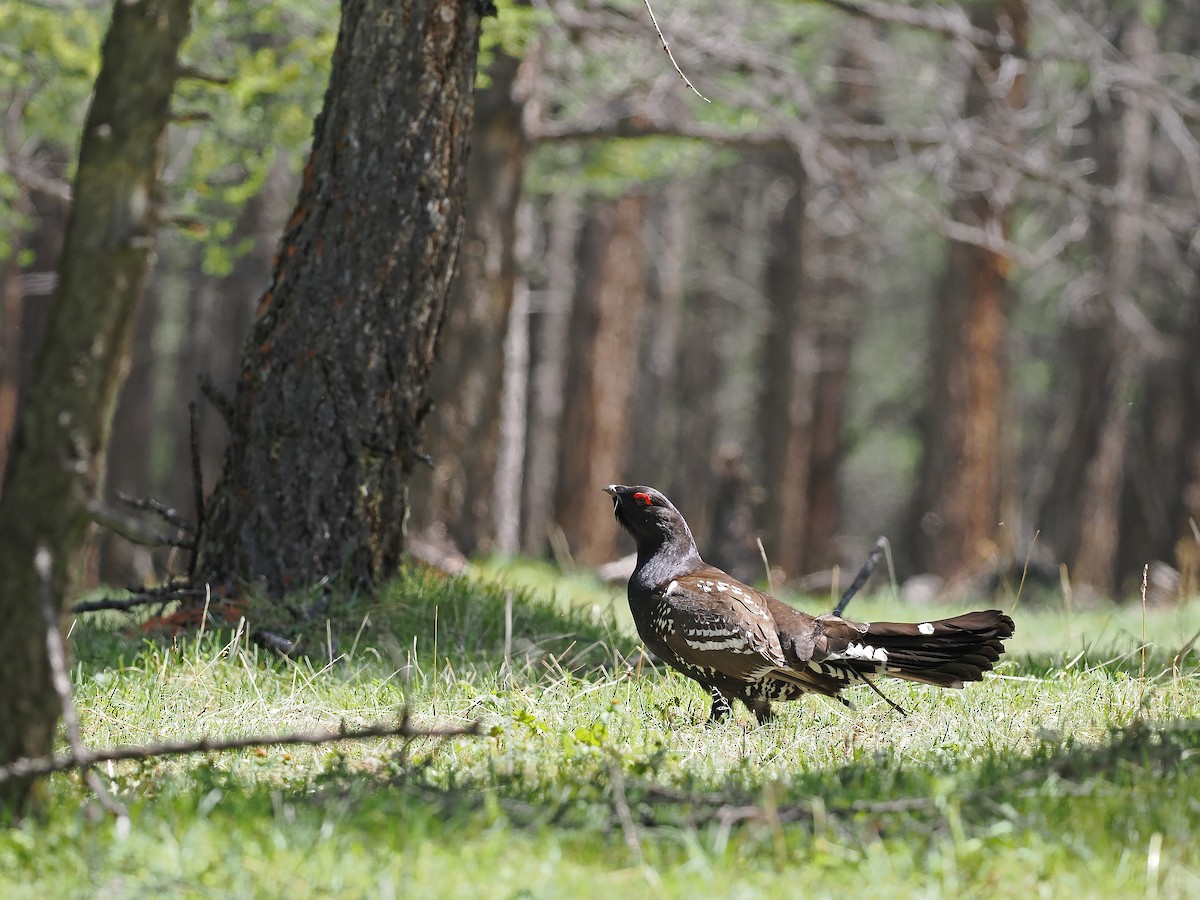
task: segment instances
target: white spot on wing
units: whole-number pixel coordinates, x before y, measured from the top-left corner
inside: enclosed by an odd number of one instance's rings
[[[918,631],[924,635],[932,635],[935,630],[934,626],[929,622],[918,624]]]

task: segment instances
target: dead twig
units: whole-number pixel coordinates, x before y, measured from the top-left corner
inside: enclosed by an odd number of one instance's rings
[[[86,752],[82,739],[78,716],[73,700],[64,640],[58,622],[58,614],[53,601],[51,584],[52,556],[47,547],[39,546],[35,555],[35,566],[39,579],[39,599],[46,627],[46,639],[47,655],[51,671],[51,682],[60,703],[61,713],[71,753],[77,755]],[[129,812],[113,795],[90,765],[83,767],[84,777],[102,806],[116,817],[118,834],[127,833],[129,828]]]
[[[99,750],[85,749],[43,757],[20,759],[0,768],[0,783],[16,778],[40,777],[54,773],[85,768],[101,762],[150,759],[271,746],[319,745],[347,740],[399,737],[408,739],[423,738],[440,739],[459,736],[473,736],[479,734],[479,722],[473,722],[466,726],[423,729],[412,725],[406,710],[397,724],[374,724],[355,729],[347,728],[343,722],[338,729],[323,729],[315,731],[223,739],[202,738],[198,740],[117,746]]]
[[[882,557],[888,545],[886,537],[880,535],[867,559],[852,583],[847,589],[832,612],[834,616],[841,617],[843,612],[849,603],[870,577],[874,569]]]
[[[190,587],[185,584],[177,584],[156,588],[134,589],[130,598],[101,598],[94,600],[80,602],[71,607],[71,613],[82,613],[106,610],[128,611],[141,606],[205,597],[206,593],[204,589]]]
[[[683,72],[670,49],[664,35],[657,22],[656,18],[648,0],[643,0],[649,14],[652,23],[660,39],[663,48],[673,66],[684,82],[690,90],[707,103],[711,102],[708,98],[701,94]]]
[[[91,498],[85,501],[85,508],[92,520],[102,527],[119,535],[132,543],[144,546],[172,546],[187,549],[192,547],[193,542],[188,539],[163,535],[149,528],[137,517],[126,514],[108,505],[98,498]]]
[[[199,556],[200,536],[204,518],[204,503],[197,404],[192,400],[188,405],[189,411],[189,425],[193,496],[196,538],[192,543],[188,568],[188,581],[194,583],[196,566]]]
[[[171,525],[190,534],[194,534],[197,530],[196,525],[186,519],[173,508],[153,498],[137,498],[118,491],[115,496],[122,504],[136,510],[153,513]]]

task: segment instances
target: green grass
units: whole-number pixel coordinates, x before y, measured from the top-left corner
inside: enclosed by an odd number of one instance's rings
[[[492,562],[472,581],[443,581],[406,573],[378,597],[349,603],[341,619],[307,634],[312,661],[284,661],[226,631],[164,643],[126,636],[127,621],[92,617],[74,627],[74,679],[85,738],[90,746],[364,724],[410,709],[418,725],[482,722],[483,737],[254,750],[107,767],[101,771],[132,815],[127,836],[90,800],[77,775],[53,776],[45,814],[0,834],[0,897],[601,896],[835,896],[852,891],[903,896],[1194,896],[1200,893],[1200,692],[1200,663],[1193,648],[1173,668],[1171,659],[1200,627],[1200,601],[1146,613],[1143,664],[1141,608],[1081,611],[1017,604],[1017,636],[996,677],[957,693],[892,682],[887,691],[911,713],[902,719],[869,691],[856,692],[854,710],[817,698],[780,706],[777,721],[758,729],[744,709],[722,726],[706,727],[708,697],[672,672],[627,672],[621,661],[636,647],[620,593],[578,575],[566,580],[539,566],[502,567]],[[937,616],[873,596],[856,600],[850,611],[859,619]],[[504,660],[505,584],[514,584],[513,653]],[[337,660],[321,665],[331,637]]]

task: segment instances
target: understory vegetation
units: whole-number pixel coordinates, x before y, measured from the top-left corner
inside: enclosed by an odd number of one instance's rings
[[[779,706],[776,721],[758,728],[744,708],[722,726],[706,726],[709,699],[692,682],[649,666],[637,652],[622,591],[529,565],[507,570],[497,565],[462,581],[407,571],[376,597],[338,605],[349,616],[306,634],[308,658],[293,662],[252,645],[242,627],[180,636],[147,636],[127,618],[87,617],[72,628],[74,688],[85,742],[91,747],[392,722],[406,709],[420,726],[480,724],[481,736],[262,749],[100,766],[99,773],[131,815],[125,824],[99,808],[77,774],[51,776],[45,813],[0,834],[0,893],[7,897],[276,896],[591,896],[635,889],[639,896],[822,896],[899,891],[901,896],[1195,896],[1200,890],[1200,768],[1200,669],[1193,636],[1200,628],[1200,600],[1146,611],[1139,606],[1069,610],[1061,601],[1008,600],[1018,631],[996,675],[961,692],[886,682],[885,691],[909,712],[902,718],[868,690],[854,691],[852,710],[819,698]],[[928,618],[958,610],[906,607],[884,591],[851,605],[853,618]],[[822,612],[828,601],[802,598],[803,608]],[[505,602],[511,602],[511,643],[505,640]]]

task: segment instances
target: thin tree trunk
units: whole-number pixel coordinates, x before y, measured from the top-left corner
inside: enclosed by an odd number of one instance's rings
[[[1102,596],[1112,596],[1117,585],[1116,562],[1120,536],[1121,507],[1129,442],[1129,402],[1141,368],[1140,353],[1121,318],[1121,307],[1135,305],[1133,291],[1140,262],[1143,233],[1142,220],[1150,161],[1151,115],[1143,96],[1133,91],[1115,108],[1120,109],[1118,132],[1108,152],[1116,159],[1107,167],[1116,169],[1115,194],[1121,206],[1103,210],[1096,220],[1100,237],[1098,258],[1104,270],[1098,316],[1112,349],[1114,365],[1095,452],[1087,466],[1080,513],[1081,536],[1071,573],[1076,583],[1088,585]],[[1121,46],[1132,64],[1146,72],[1156,52],[1156,37],[1143,17],[1132,14]]]
[[[493,528],[496,550],[511,557],[520,551],[523,488],[522,478],[527,435],[530,369],[530,309],[529,284],[524,275],[530,252],[529,242],[532,225],[532,210],[526,202],[518,213],[518,230],[515,249],[519,274],[515,279],[513,300],[504,347],[504,373],[501,403],[501,423],[500,446],[496,467]]]
[[[21,325],[23,305],[22,273],[18,258],[20,246],[18,234],[11,238],[10,254],[3,264],[0,286],[0,490],[6,467],[11,440],[16,424],[20,391],[21,361]]]
[[[625,479],[639,484],[639,471],[631,470],[623,475],[630,431],[640,426],[630,416],[638,375],[637,366],[641,317],[645,303],[646,263],[642,233],[645,199],[630,193],[615,201],[600,204],[585,231],[581,300],[577,305],[571,345],[575,350],[568,387],[557,517],[576,561],[594,565],[611,558],[616,548],[617,526],[600,490],[604,485]]]
[[[261,299],[242,361],[223,473],[204,512],[197,573],[220,582],[238,579],[261,584],[272,597],[328,577],[351,589],[367,588],[393,572],[402,555],[410,473],[419,456],[419,434],[438,335],[462,230],[464,181],[480,23],[478,5],[440,0],[345,0],[330,80],[297,205],[281,240],[271,285]]]
[[[812,306],[811,285],[805,257],[814,245],[806,215],[806,181],[798,158],[790,153],[775,167],[785,182],[788,195],[777,221],[773,223],[765,276],[769,318],[763,349],[762,368],[764,383],[758,418],[764,433],[762,483],[768,486],[764,542],[772,565],[791,577],[804,573],[807,562],[804,557],[809,525],[813,427],[815,414],[815,390],[819,361]]]
[[[924,450],[910,527],[917,566],[950,580],[964,575],[997,554],[1002,493],[1001,426],[1005,409],[1006,383],[1005,349],[1009,314],[1008,259],[994,250],[951,240],[946,271],[934,311],[933,365],[929,405],[925,415]],[[983,52],[973,70],[966,97],[964,117],[996,132],[1009,145],[1017,140],[1012,113],[1024,104],[1024,75],[1015,75],[1001,100],[992,98],[1005,57],[995,52]],[[1008,234],[1014,181],[992,178],[985,192],[968,193],[959,200],[952,211],[956,219],[970,223],[987,233]],[[1028,13],[1023,0],[1001,0],[976,9],[971,21],[994,34],[1009,28],[1018,53],[1027,45]]]
[[[532,331],[533,353],[524,494],[525,523],[522,543],[524,551],[535,556],[542,553],[554,527],[554,501],[559,475],[559,460],[564,403],[564,387],[567,377],[570,348],[570,326],[575,301],[577,246],[579,235],[580,202],[574,197],[564,194],[554,198],[549,205],[547,227],[548,285],[537,308],[537,328]]]
[[[99,495],[115,399],[127,366],[135,310],[152,256],[157,220],[158,178],[163,156],[163,143],[178,66],[177,51],[189,28],[190,0],[120,0],[114,7],[91,106],[86,118],[53,311],[33,375],[29,401],[20,423],[0,505],[0,690],[0,764],[50,752],[60,711],[50,677],[35,555],[41,547],[53,555],[49,587],[56,614],[69,585],[90,520],[85,503],[88,495]],[[17,807],[27,798],[31,783],[18,779],[0,785],[0,807]]]

